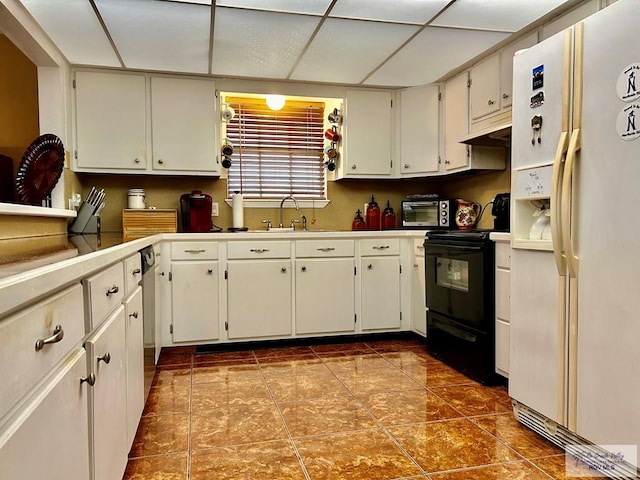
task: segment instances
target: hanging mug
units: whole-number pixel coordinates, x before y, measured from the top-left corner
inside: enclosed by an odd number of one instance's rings
[[[341,119],[341,116],[338,109],[334,108],[333,112],[328,115],[328,121],[331,123],[340,123]]]
[[[335,160],[329,160],[324,163],[325,168],[329,171],[333,171],[336,169],[336,165],[334,161]]]
[[[223,159],[221,163],[223,168],[227,168],[226,169],[230,168],[232,164],[232,160],[230,156],[223,156]]]
[[[229,140],[228,138],[225,138],[222,145],[221,152],[223,156],[230,157],[233,153],[233,145]]]
[[[327,146],[325,149],[325,153],[330,160],[335,160],[338,156],[338,151],[335,146],[335,143],[332,142],[331,145]]]
[[[333,142],[338,142],[340,139],[340,135],[338,132],[338,127],[334,125],[329,129],[326,130],[324,134],[325,138]]]

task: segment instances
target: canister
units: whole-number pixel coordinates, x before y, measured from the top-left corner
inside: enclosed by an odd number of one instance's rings
[[[128,202],[127,204],[129,209],[142,209],[146,208],[146,203],[145,193],[144,189],[140,188],[132,188],[128,190]]]

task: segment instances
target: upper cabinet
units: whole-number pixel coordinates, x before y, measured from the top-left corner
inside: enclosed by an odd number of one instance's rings
[[[212,80],[153,76],[139,74],[87,71],[78,71],[75,75],[75,145],[73,169],[80,172],[162,174],[220,175],[219,158],[216,154],[216,131],[217,117],[215,84]]]
[[[392,170],[392,91],[346,89],[343,128],[344,139],[342,160],[338,162],[336,178],[391,178]]]
[[[402,177],[422,176],[439,173],[440,141],[439,115],[440,101],[440,88],[437,84],[420,87],[411,88],[400,91],[399,96],[399,137],[400,151],[399,170]]]

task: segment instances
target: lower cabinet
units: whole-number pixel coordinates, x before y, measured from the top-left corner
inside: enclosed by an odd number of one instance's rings
[[[295,298],[295,314],[296,334],[333,333],[349,333],[355,330],[355,287],[354,262],[353,258],[310,258],[298,259],[296,263]]]
[[[506,377],[509,375],[510,328],[510,317],[509,313],[510,307],[510,257],[511,247],[509,242],[504,242],[496,241],[495,299],[495,333],[496,337],[495,342],[495,358],[496,372]]]
[[[128,451],[126,414],[127,408],[127,390],[126,386],[127,376],[127,358],[125,328],[125,308],[121,304],[89,338],[85,343],[88,359],[89,370],[95,377],[95,383],[89,394],[90,429],[90,455],[93,472],[93,480],[114,480],[121,479],[126,467]],[[67,477],[71,478],[87,478],[85,477]]]
[[[380,330],[397,329],[401,327],[401,314],[400,276],[401,272],[400,263],[400,243],[398,238],[392,238],[383,240],[369,239],[360,241],[361,260],[360,264],[361,280],[361,330]]]
[[[127,360],[126,377],[127,407],[126,411],[127,425],[127,449],[131,448],[144,407],[144,364],[143,309],[142,288],[138,286],[132,295],[125,302],[126,325],[125,329]]]
[[[425,273],[424,238],[419,239],[415,239],[413,245],[414,249],[413,256],[414,260],[412,272],[411,288],[412,308],[412,330],[426,337],[426,298]]]
[[[0,478],[7,479],[42,480],[53,479],[90,479],[90,474],[88,433],[89,427],[87,401],[91,387],[80,379],[86,379],[87,365],[85,350],[78,347],[67,358],[47,379],[46,383],[19,413],[0,432]]]
[[[227,265],[227,275],[228,339],[244,339],[266,337],[279,337],[291,335],[292,325],[292,294],[291,263],[289,259],[267,259],[263,260],[230,260]]]

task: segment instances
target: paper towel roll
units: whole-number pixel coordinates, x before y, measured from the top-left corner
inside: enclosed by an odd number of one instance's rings
[[[233,224],[233,228],[239,229],[244,227],[243,195],[239,193],[234,193],[232,196],[232,204]]]

